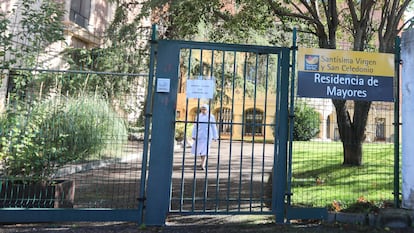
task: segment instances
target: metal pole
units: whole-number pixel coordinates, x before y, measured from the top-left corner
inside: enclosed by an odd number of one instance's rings
[[[281,55],[281,67],[280,86],[278,95],[280,96],[280,110],[279,115],[280,119],[277,130],[278,143],[274,146],[278,146],[275,157],[273,177],[273,185],[272,189],[275,194],[273,203],[272,208],[275,208],[274,212],[276,216],[275,217],[276,223],[284,223],[286,209],[285,205],[287,173],[287,159],[288,155],[287,151],[288,137],[288,106],[289,98],[288,100],[289,90],[289,72],[290,52],[290,48],[283,48]]]
[[[153,88],[154,72],[157,38],[157,25],[153,24],[152,28],[151,45],[149,67],[149,73],[148,86],[147,90],[148,90],[145,108],[145,124],[144,139],[142,161],[141,175],[140,190],[140,194],[138,199],[139,203],[138,203],[139,225],[143,223],[143,211],[145,207],[146,193],[146,182],[147,172],[148,154],[150,127],[152,115],[152,96]]]
[[[400,192],[399,186],[400,184],[399,180],[400,178],[399,174],[400,152],[399,148],[400,146],[399,140],[400,128],[400,120],[399,122],[400,112],[400,65],[401,61],[400,54],[400,41],[401,43],[400,37],[396,37],[395,42],[395,66],[394,89],[394,189],[393,193],[394,197],[394,204],[395,208],[399,208],[400,204],[399,202]]]
[[[292,153],[293,141],[294,115],[294,101],[295,97],[294,93],[295,89],[295,76],[296,58],[297,44],[296,46],[297,33],[296,35],[297,31],[295,27],[293,30],[293,38],[292,49],[291,47],[292,52],[291,75],[291,79],[290,86],[291,84],[290,97],[289,122],[289,136],[288,141],[289,145],[288,150],[288,166],[287,195],[287,203],[289,207],[291,204],[291,197],[292,195],[291,190],[292,168]]]

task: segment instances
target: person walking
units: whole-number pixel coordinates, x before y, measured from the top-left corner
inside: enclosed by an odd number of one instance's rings
[[[214,115],[209,113],[209,107],[207,104],[203,104],[200,109],[200,113],[198,115],[196,119],[195,127],[193,127],[192,134],[192,138],[195,142],[192,146],[191,152],[196,156],[200,156],[201,159],[200,168],[205,171],[206,163],[206,159],[210,150],[210,147],[212,140],[218,140],[218,133],[216,125],[216,121]]]

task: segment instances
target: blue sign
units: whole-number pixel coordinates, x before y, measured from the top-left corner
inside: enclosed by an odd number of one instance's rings
[[[308,72],[298,71],[298,95],[302,97],[308,97],[325,98],[349,100],[378,101],[394,101],[393,90],[393,78],[376,76],[352,75],[338,74],[314,72]]]
[[[346,51],[326,49],[300,48],[298,55],[298,82],[297,95],[303,97],[309,97],[366,101],[394,101],[394,90],[393,86],[394,74],[394,58],[393,54],[377,53],[371,53],[356,51]]]

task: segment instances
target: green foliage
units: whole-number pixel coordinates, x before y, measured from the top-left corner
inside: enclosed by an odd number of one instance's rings
[[[307,141],[315,137],[319,132],[320,121],[319,114],[313,108],[309,107],[306,103],[302,102],[295,102],[294,112],[295,116],[294,121],[293,140],[300,141]]]
[[[126,140],[127,134],[125,124],[110,107],[108,103],[101,99],[85,96],[65,99],[55,98],[36,103],[26,108],[21,104],[16,104],[14,109],[10,109],[0,117],[1,130],[0,135],[1,144],[0,149],[0,157],[3,164],[3,174],[10,179],[23,179],[29,182],[45,181],[53,177],[55,170],[70,162],[83,160],[95,155],[102,153],[110,147],[122,145]]]
[[[119,45],[115,45],[107,48],[95,48],[91,49],[71,48],[64,50],[64,57],[70,65],[72,70],[90,70],[103,72],[126,73],[137,73],[142,72],[146,65],[145,58],[143,58],[148,56],[141,51],[130,52],[128,48]]]
[[[183,141],[186,137],[189,138],[191,138],[192,134],[193,124],[191,123],[185,123],[177,122],[175,126],[175,140],[179,141]]]
[[[29,95],[30,84],[36,76],[26,73],[15,75],[16,71],[12,69],[17,66],[28,68],[32,68],[41,66],[40,56],[46,47],[55,42],[64,40],[63,33],[64,26],[62,21],[64,13],[64,7],[59,1],[49,0],[44,0],[40,1],[34,0],[26,0],[24,1],[18,1],[10,12],[4,12],[0,13],[0,56],[4,56],[8,59],[2,59],[1,67],[10,69],[9,83],[14,89],[14,93],[11,93],[9,98],[19,101],[25,96]],[[9,19],[18,19],[19,21],[12,21]]]
[[[185,136],[184,132],[185,128],[185,124],[181,123],[177,123],[175,126],[175,140],[179,141],[183,141],[185,137],[183,136]]]
[[[18,66],[29,67],[39,65],[39,55],[46,47],[55,42],[64,40],[63,33],[64,26],[62,20],[64,13],[64,8],[62,4],[57,1],[51,0],[35,1],[37,0],[24,0],[15,5],[10,15],[18,14],[21,16],[19,22],[15,22],[19,25],[13,33],[7,32],[8,27],[11,22],[3,20],[2,26],[0,28],[0,34],[2,34],[2,44],[7,45],[7,50],[10,55],[11,59],[7,62],[11,65],[17,64]],[[11,45],[15,41],[21,41],[24,43],[14,43],[12,47]]]
[[[127,96],[135,85],[139,85],[137,76],[122,75],[122,74],[133,73],[137,72],[136,68],[140,64],[136,64],[133,57],[130,57],[122,51],[114,48],[98,48],[93,50],[81,49],[67,49],[65,52],[65,59],[70,65],[72,70],[79,70],[103,72],[108,72],[107,75],[92,72],[85,75],[84,73],[72,74],[65,74],[66,78],[61,79],[61,88],[63,93],[69,92],[73,94],[78,92],[87,93],[97,93],[106,98],[111,98],[121,93]],[[114,75],[110,73],[116,73],[117,75],[113,79]]]
[[[143,72],[147,73],[149,58],[148,54],[149,46],[147,42],[150,38],[151,28],[147,26],[142,26],[142,17],[148,17],[146,10],[142,8],[142,4],[135,1],[116,1],[116,6],[114,18],[105,33],[105,48],[96,48],[91,50],[81,49],[71,49],[66,52],[73,54],[68,61],[73,69],[80,65],[80,68],[89,70],[110,72],[127,73],[139,73]],[[131,21],[131,12],[140,12],[135,19]]]
[[[16,105],[16,109],[11,109],[1,116],[1,130],[0,134],[1,146],[0,157],[3,163],[3,174],[7,177],[13,177],[19,179],[31,179],[40,180],[49,174],[53,168],[54,162],[59,163],[61,158],[54,158],[59,160],[57,161],[49,160],[51,155],[50,152],[51,152],[57,149],[53,147],[47,147],[45,143],[48,143],[43,136],[41,130],[41,125],[43,121],[45,121],[49,112],[45,112],[40,114],[32,109],[26,110],[22,106]]]
[[[9,34],[7,31],[7,28],[10,23],[9,19],[8,19],[4,13],[0,12],[0,55],[2,57],[6,55],[6,51],[9,51],[11,48],[11,40],[12,36],[10,32]],[[2,64],[3,66],[7,66],[7,64]]]
[[[42,130],[54,137],[54,135],[65,135],[65,140],[62,142],[56,141],[56,144],[64,148],[68,148],[67,157],[79,159],[83,159],[102,152],[110,147],[122,145],[126,141],[127,131],[125,123],[121,117],[112,109],[108,102],[100,98],[88,96],[81,96],[76,98],[70,98],[63,100],[52,100],[44,102],[42,108],[52,108],[53,111],[57,107],[62,110],[49,117]],[[53,141],[53,138],[48,139]]]
[[[299,101],[295,103],[294,110],[294,116],[293,141],[308,141],[316,136],[319,132],[319,127],[321,123],[318,112],[316,112],[313,108],[309,106],[304,102]]]
[[[151,0],[144,3],[144,11],[151,12],[155,15],[154,22],[162,28],[160,38],[179,39],[202,40],[231,43],[242,43],[268,45],[270,44],[281,45],[290,45],[288,40],[286,40],[286,36],[291,37],[290,32],[294,26],[298,25],[297,21],[287,22],[280,23],[274,15],[271,6],[276,4],[272,4],[257,0],[239,0],[231,4],[224,1],[214,0],[215,1],[193,0],[177,1]],[[142,17],[148,14],[141,14],[136,17]]]

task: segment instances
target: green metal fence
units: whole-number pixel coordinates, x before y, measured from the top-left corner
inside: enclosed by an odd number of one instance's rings
[[[395,55],[394,102],[372,102],[371,105],[365,130],[365,138],[363,142],[362,161],[362,166],[349,166],[343,165],[344,153],[337,122],[335,107],[330,99],[304,98],[298,97],[292,88],[291,94],[291,109],[296,111],[291,112],[292,121],[299,117],[298,121],[306,119],[300,116],[304,112],[303,107],[309,107],[318,117],[318,133],[308,141],[298,141],[294,138],[290,145],[290,164],[291,170],[288,203],[294,206],[312,206],[325,207],[329,210],[336,211],[351,211],[364,212],[375,211],[379,208],[394,206],[398,208],[400,196],[400,149],[399,140],[400,136],[399,97],[399,66],[400,62],[399,53],[399,38],[397,38]],[[346,107],[352,119],[355,110],[353,101],[347,101]],[[300,41],[299,44],[308,45],[309,41]],[[295,80],[291,80],[293,88],[297,85]]]
[[[336,126],[335,111],[330,100],[312,99],[305,99],[307,105],[317,111],[321,120],[319,138],[308,141],[292,141],[292,159],[291,200],[292,205],[325,207],[337,211],[350,208],[357,203],[368,208],[362,211],[369,211],[368,207],[373,208],[394,205],[394,146],[393,103],[374,102],[370,112],[366,132],[366,138],[363,144],[363,162],[361,166],[343,166],[343,146],[340,140]],[[305,101],[297,97],[296,102]]]
[[[295,94],[294,65],[291,75],[289,64],[295,64],[295,60],[280,59],[294,52],[296,48],[274,48],[270,47],[171,41],[158,42],[153,38],[149,79],[147,74],[96,72],[76,70],[2,69],[2,78],[9,78],[4,107],[0,120],[1,126],[0,221],[112,221],[116,220],[141,222],[144,212],[148,224],[160,224],[168,214],[274,214],[278,222],[283,222],[285,218],[301,218],[294,209],[311,214],[305,217],[321,218],[320,211],[306,212],[311,207],[337,211],[362,207],[364,211],[371,208],[384,207],[395,204],[399,188],[398,131],[395,127],[398,117],[394,103],[372,102],[363,149],[363,166],[352,167],[342,166],[343,153],[336,122],[335,110],[330,100],[298,98]],[[207,103],[216,120],[220,140],[212,142],[205,171],[198,168],[200,160],[191,154],[192,128],[199,123],[196,117],[203,103]],[[305,105],[318,115],[318,133],[308,141],[287,141],[287,135],[293,135],[293,120],[300,115],[292,109]],[[215,94],[212,99],[186,98],[186,80],[203,80],[215,78]],[[152,77],[156,74],[156,85],[159,79],[170,79],[170,93],[157,85],[153,87]],[[151,149],[148,179],[147,174],[147,153]],[[39,190],[47,183],[53,184],[51,189]],[[23,192],[32,183],[42,184]],[[147,98],[146,107],[144,112],[143,96]],[[152,114],[155,125],[150,126]],[[148,90],[139,89],[148,85]]]
[[[60,220],[72,220],[81,221],[114,219],[138,221],[137,209],[140,192],[139,185],[141,178],[144,131],[143,114],[143,106],[147,74],[135,74],[83,71],[63,70],[14,69],[3,71],[3,78],[8,78],[7,92],[4,110],[1,115],[0,176],[0,207],[6,213],[1,215],[1,221],[40,221],[60,216]],[[86,210],[81,213],[75,210]],[[36,207],[38,212],[34,213]]]

